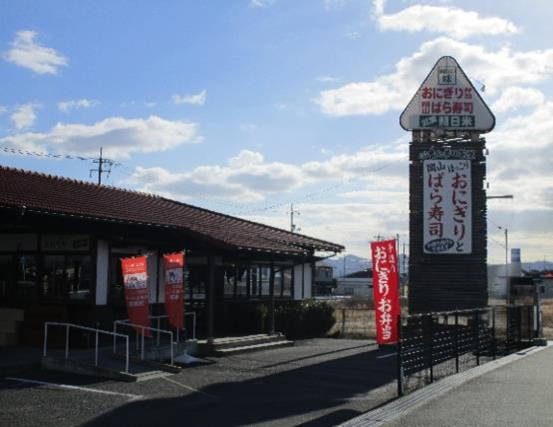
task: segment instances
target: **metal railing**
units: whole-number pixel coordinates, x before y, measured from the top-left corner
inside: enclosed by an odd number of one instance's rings
[[[485,363],[531,345],[538,332],[539,322],[536,318],[534,306],[499,306],[485,308],[447,312],[418,314],[399,318],[398,325],[398,392],[400,396],[405,392],[419,388],[438,379]]]
[[[196,339],[196,312],[186,312],[185,311],[184,316],[191,316],[192,318],[192,339]],[[156,320],[157,322],[157,327],[159,330],[160,326],[160,323],[162,319],[168,319],[168,315],[166,313],[165,315],[153,316],[150,317],[151,320]],[[176,342],[180,342],[179,332],[180,330],[175,328],[176,330]],[[182,329],[186,334],[187,329],[186,327]],[[186,342],[186,337],[185,340]]]
[[[159,347],[159,334],[165,334],[169,335],[170,339],[169,343],[170,351],[170,357],[171,365],[175,364],[174,363],[174,349],[173,347],[175,343],[173,339],[173,332],[165,330],[142,325],[134,324],[129,322],[128,319],[123,320],[114,321],[114,335],[121,335],[117,333],[118,325],[135,328],[136,338],[136,344],[137,350],[140,350],[141,358],[143,360],[145,360],[145,330],[157,332],[157,347]],[[113,347],[113,352],[116,353],[116,340],[114,336]],[[139,335],[141,335],[140,341],[139,339]],[[129,337],[125,335],[127,338]],[[140,330],[141,332],[137,331]]]
[[[44,329],[44,334],[43,357],[47,357],[48,345],[48,327],[51,326],[65,327],[65,360],[69,359],[69,337],[71,328],[85,331],[95,333],[94,360],[94,366],[98,367],[99,351],[99,334],[110,335],[112,336],[115,344],[118,337],[125,339],[126,352],[125,357],[125,373],[129,373],[129,337],[124,334],[120,334],[115,331],[113,332],[68,323],[52,322],[45,322]]]

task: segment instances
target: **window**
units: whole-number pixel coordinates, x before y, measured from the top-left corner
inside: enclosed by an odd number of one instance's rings
[[[283,274],[282,275],[283,279],[282,296],[284,297],[288,297],[288,298],[292,296],[293,271],[293,268],[288,268],[283,270]]]
[[[208,278],[208,270],[207,266],[199,265],[188,265],[188,279],[185,283],[185,289],[188,285],[189,292],[189,296],[190,300],[205,300],[206,289],[206,285]]]
[[[12,290],[13,274],[13,259],[11,255],[0,255],[0,301],[6,302],[10,299]]]
[[[42,288],[42,295],[44,299],[58,300],[68,298],[72,300],[89,300],[92,283],[92,265],[90,256],[86,255],[47,255],[43,257],[41,286]]]
[[[245,266],[238,266],[236,270],[236,297],[241,298],[245,298],[249,295],[248,282],[249,277],[248,276],[248,268]]]
[[[23,302],[31,302],[36,300],[37,294],[36,283],[37,285],[37,260],[35,256],[23,255],[17,257],[17,266],[16,281],[17,285],[16,290],[16,300]]]

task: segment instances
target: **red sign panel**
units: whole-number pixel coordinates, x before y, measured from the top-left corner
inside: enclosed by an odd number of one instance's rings
[[[147,260],[145,256],[131,258],[121,259],[124,286],[124,290],[128,315],[131,323],[144,326],[150,328],[149,311],[149,293],[147,277]],[[144,329],[135,327],[136,332],[144,332],[144,336],[151,337],[151,329]]]
[[[165,285],[165,306],[169,321],[171,325],[178,329],[183,329],[184,325],[184,317],[183,313],[184,305],[184,282],[183,278],[184,258],[184,253],[176,253],[164,255]]]
[[[397,332],[398,326],[397,322],[399,313],[399,276],[397,266],[397,259],[396,244],[395,240],[389,240],[385,241],[372,242],[371,245],[373,272],[373,285],[377,339],[378,344],[389,344],[397,342]]]

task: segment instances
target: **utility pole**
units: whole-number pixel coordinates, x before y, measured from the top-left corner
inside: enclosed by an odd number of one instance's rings
[[[506,274],[505,278],[506,284],[506,295],[507,305],[511,304],[510,303],[510,275],[508,269],[508,230],[506,227],[504,231],[505,235],[505,262]]]
[[[301,230],[301,228],[295,225],[294,222],[294,214],[300,215],[300,212],[294,209],[293,203],[292,202],[290,209],[290,230],[292,233],[297,232]]]
[[[114,162],[113,161],[109,159],[103,158],[103,147],[101,147],[100,150],[100,156],[98,159],[94,159],[92,163],[98,164],[98,168],[96,169],[91,169],[90,172],[90,178],[92,175],[92,173],[97,172],[98,174],[98,185],[101,185],[102,181],[102,174],[107,172],[108,178],[111,171],[111,166],[112,166]],[[104,164],[108,166],[108,168],[104,168]]]
[[[506,296],[506,304],[509,305],[510,301],[510,285],[508,255],[508,229],[498,226],[499,229],[504,229],[505,241],[505,274]],[[490,196],[486,196],[486,200],[495,199],[514,199],[513,195],[507,194],[509,195]]]

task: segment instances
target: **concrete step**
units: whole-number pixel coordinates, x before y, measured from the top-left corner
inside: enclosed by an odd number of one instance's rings
[[[214,341],[212,346],[214,350],[220,350],[230,348],[235,348],[282,341],[286,338],[281,334],[270,335],[264,334],[258,334],[254,335],[236,337],[232,337],[216,338]],[[200,345],[207,344],[207,341],[204,340],[200,342]]]
[[[294,345],[294,341],[289,341],[284,339],[284,340],[263,343],[259,344],[247,345],[235,347],[220,349],[215,350],[214,356],[218,357],[222,357],[240,354],[259,351],[280,348],[286,347],[290,347]]]

